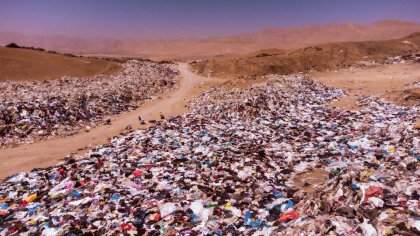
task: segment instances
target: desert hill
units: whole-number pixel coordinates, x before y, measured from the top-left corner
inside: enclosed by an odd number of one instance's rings
[[[296,49],[313,45],[334,42],[380,40],[397,39],[416,32],[420,32],[420,24],[394,20],[384,20],[369,24],[357,24],[353,23],[339,24],[315,25],[297,28],[274,28],[248,34],[222,37],[217,37],[202,39],[170,39],[164,40],[128,39],[74,38],[59,36],[33,36],[10,32],[0,32],[0,45],[4,45],[8,43],[13,42],[28,46],[40,47],[50,50],[54,50],[62,52],[70,52],[84,54],[97,54],[118,55],[141,56],[155,58],[188,58],[223,55],[230,54],[244,54],[268,48],[277,48],[287,50]]]
[[[0,47],[0,81],[7,80],[45,80],[58,78],[62,76],[74,76],[79,77],[90,76],[98,74],[111,73],[118,71],[121,67],[118,63],[110,61],[83,57],[73,57],[64,55],[26,49]]]
[[[231,38],[232,41],[240,41],[249,44],[254,44],[256,48],[271,48],[294,49],[320,44],[333,42],[364,41],[397,39],[419,31],[420,24],[394,20],[384,20],[365,25],[352,23],[340,24],[315,25],[291,29],[268,29],[256,33],[234,37]]]
[[[311,70],[322,71],[346,67],[360,61],[375,61],[382,62],[388,57],[417,53],[420,49],[420,33],[415,33],[411,35],[400,39],[380,41],[348,42],[336,43],[329,43],[312,46],[296,50],[283,51],[275,50],[264,50],[245,55],[233,57],[220,57],[209,60],[205,60],[192,64],[194,70],[203,75],[210,75],[218,77],[251,78],[249,77],[260,76],[271,74],[287,74],[299,72],[307,72]]]

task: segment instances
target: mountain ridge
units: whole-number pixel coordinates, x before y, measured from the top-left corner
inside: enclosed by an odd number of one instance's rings
[[[244,54],[268,48],[275,48],[289,50],[325,43],[343,42],[352,41],[387,40],[400,38],[416,32],[420,32],[420,23],[409,22],[399,20],[387,19],[368,24],[353,23],[313,25],[295,28],[270,28],[251,33],[231,36],[217,37],[211,37],[204,39],[193,39],[189,38],[181,39],[117,39],[68,37],[59,35],[45,36],[27,35],[15,32],[0,32],[0,45],[14,42],[20,45],[39,47],[51,50],[81,54],[104,54],[127,55],[150,57],[189,58],[221,55],[228,54]]]

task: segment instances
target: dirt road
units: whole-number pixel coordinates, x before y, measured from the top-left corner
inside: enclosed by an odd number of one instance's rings
[[[205,78],[197,75],[189,71],[187,64],[179,64],[178,69],[181,73],[179,89],[160,95],[160,99],[155,100],[145,103],[136,110],[123,114],[117,116],[112,119],[112,125],[101,125],[92,129],[90,132],[81,132],[75,135],[62,138],[56,138],[45,141],[29,144],[22,145],[16,148],[0,149],[0,179],[19,172],[28,171],[34,168],[48,167],[59,162],[68,154],[73,153],[90,145],[94,146],[105,143],[108,139],[119,134],[130,124],[134,129],[149,127],[151,124],[139,125],[138,116],[140,116],[147,121],[152,119],[159,120],[161,111],[167,117],[171,115],[183,115],[187,110],[186,105],[189,100],[198,95],[203,91],[211,87],[223,82],[223,80]]]

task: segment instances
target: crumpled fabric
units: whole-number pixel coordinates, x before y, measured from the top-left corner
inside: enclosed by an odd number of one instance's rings
[[[418,116],[418,108],[396,106],[371,97],[359,99],[359,103],[367,108],[361,111],[346,111],[328,107],[327,103],[344,95],[343,91],[327,87],[301,75],[280,77],[272,76],[264,83],[245,89],[215,88],[194,99],[190,104],[191,112],[183,116],[171,117],[149,128],[120,135],[80,156],[71,156],[58,165],[17,174],[0,181],[0,234],[22,234],[26,233],[67,235],[96,234],[157,235],[162,234],[197,235],[351,235],[418,234],[419,193],[418,148],[413,143],[419,131],[412,127]],[[374,153],[378,146],[385,151],[382,159],[377,160]],[[20,202],[33,194],[37,194],[27,205]],[[397,130],[401,138],[395,139],[390,130]],[[385,152],[391,146],[396,150],[391,152]],[[360,142],[364,145],[353,145]]]
[[[64,136],[73,134],[83,129],[88,131],[93,127],[102,123],[112,116],[128,111],[133,110],[143,103],[176,86],[176,77],[179,73],[169,65],[157,63],[150,61],[129,60],[122,64],[123,70],[111,75],[101,75],[85,78],[64,77],[54,80],[21,82],[11,81],[0,81],[0,147],[8,147],[12,145],[37,141],[57,136]]]

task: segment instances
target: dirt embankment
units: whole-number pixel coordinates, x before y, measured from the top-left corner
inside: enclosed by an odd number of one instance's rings
[[[408,63],[406,64],[397,64],[373,66],[358,70],[348,70],[321,72],[315,72],[310,74],[310,76],[326,85],[346,90],[349,95],[332,104],[333,106],[351,109],[357,109],[359,108],[355,101],[359,97],[368,96],[372,95],[381,97],[388,101],[392,102],[399,105],[412,105],[419,104],[420,96],[420,89],[415,84],[420,83],[420,63]]]
[[[192,64],[193,70],[202,75],[219,77],[238,78],[245,78],[245,79],[272,74],[286,74],[302,72],[334,70],[338,68],[344,68],[361,61],[374,61],[383,62],[389,57],[408,54],[418,53],[420,49],[420,33],[416,33],[409,36],[396,40],[377,41],[355,42],[331,43],[308,47],[302,49],[289,51],[274,50],[266,50],[242,56],[225,58],[225,57],[216,58],[212,60],[204,60]]]
[[[0,80],[26,81],[31,80],[46,80],[55,79],[64,76],[85,77],[103,74],[114,73],[122,69],[119,63],[112,61],[97,59],[82,57],[72,57],[63,55],[25,49],[10,48],[0,47]]]

